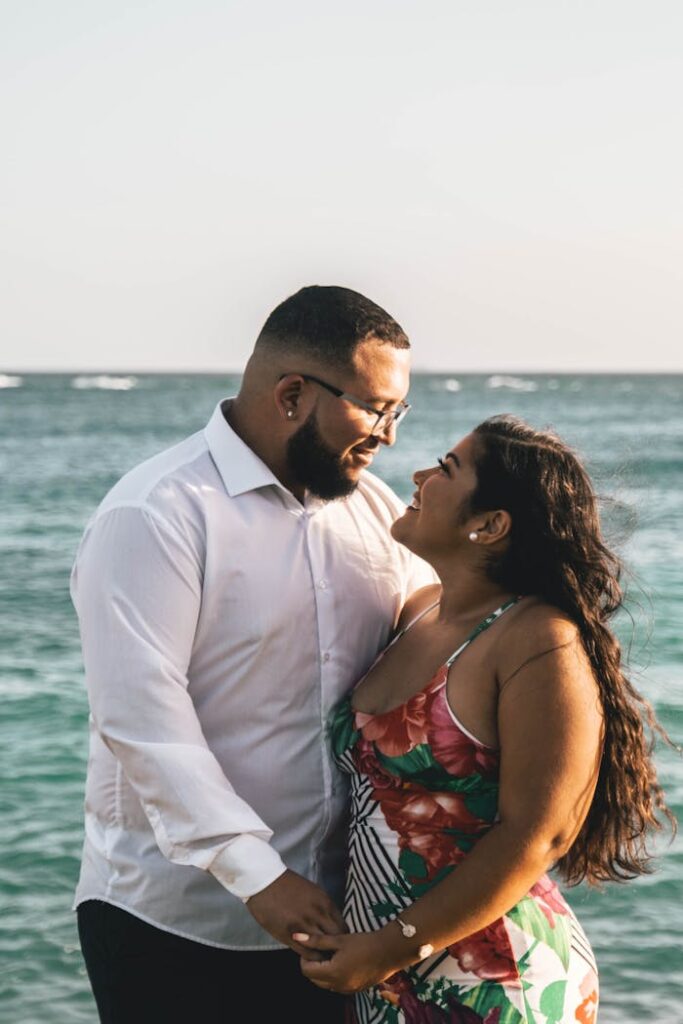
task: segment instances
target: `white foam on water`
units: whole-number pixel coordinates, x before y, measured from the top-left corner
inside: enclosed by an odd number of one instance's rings
[[[433,391],[443,391],[443,390],[454,393],[460,391],[462,387],[461,382],[455,378],[451,378],[443,379],[439,377],[434,377],[429,383],[429,389]]]
[[[548,389],[552,390],[556,390],[560,387],[559,382],[555,379],[550,379],[547,383]]]
[[[23,379],[21,376],[11,375],[0,373],[0,389],[15,388],[20,388],[23,384]]]
[[[71,384],[72,388],[79,389],[97,389],[126,391],[136,387],[138,382],[136,377],[132,376],[116,376],[103,374],[94,376],[82,375],[76,377],[72,379]]]
[[[538,383],[534,381],[519,377],[504,375],[493,375],[486,380],[486,386],[491,389],[497,389],[504,388],[518,391],[529,392],[533,392],[538,390]]]

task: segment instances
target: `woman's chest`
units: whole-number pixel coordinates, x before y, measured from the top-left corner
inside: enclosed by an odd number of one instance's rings
[[[449,665],[449,660],[465,642],[453,632],[418,622],[386,650],[356,688],[352,700],[354,710],[376,717],[395,713],[422,700],[427,692],[444,686],[444,700],[457,719],[465,723],[469,731],[491,746],[497,743],[495,724],[497,700],[497,683],[493,653],[486,637],[479,638],[476,646],[466,645]]]

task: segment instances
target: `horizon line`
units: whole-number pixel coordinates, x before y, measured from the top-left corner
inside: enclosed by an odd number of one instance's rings
[[[489,368],[483,369],[429,368],[417,366],[410,371],[413,376],[425,375],[496,376],[518,376],[522,374],[530,376],[567,376],[576,375],[591,376],[679,376],[683,375],[683,368],[636,369],[632,368],[620,369],[591,368],[587,369],[561,369]],[[154,369],[73,367],[75,368],[34,368],[30,369],[12,368],[0,368],[0,376],[58,375],[63,376],[77,375],[158,376],[241,376],[245,368],[207,369],[186,368],[172,369]]]

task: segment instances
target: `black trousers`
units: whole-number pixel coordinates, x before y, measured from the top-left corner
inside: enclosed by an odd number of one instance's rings
[[[101,901],[87,901],[78,907],[78,927],[81,946],[102,1024],[240,1024],[276,1024],[343,1024],[346,999],[342,996],[318,989],[301,974],[298,956],[291,950],[244,952],[219,949],[173,935],[144,922],[127,912]]]

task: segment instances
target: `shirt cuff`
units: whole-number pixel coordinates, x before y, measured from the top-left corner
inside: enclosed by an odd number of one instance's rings
[[[214,859],[209,870],[224,887],[232,894],[245,902],[254,894],[263,890],[288,869],[277,852],[268,842],[250,833],[244,833],[232,840]]]

